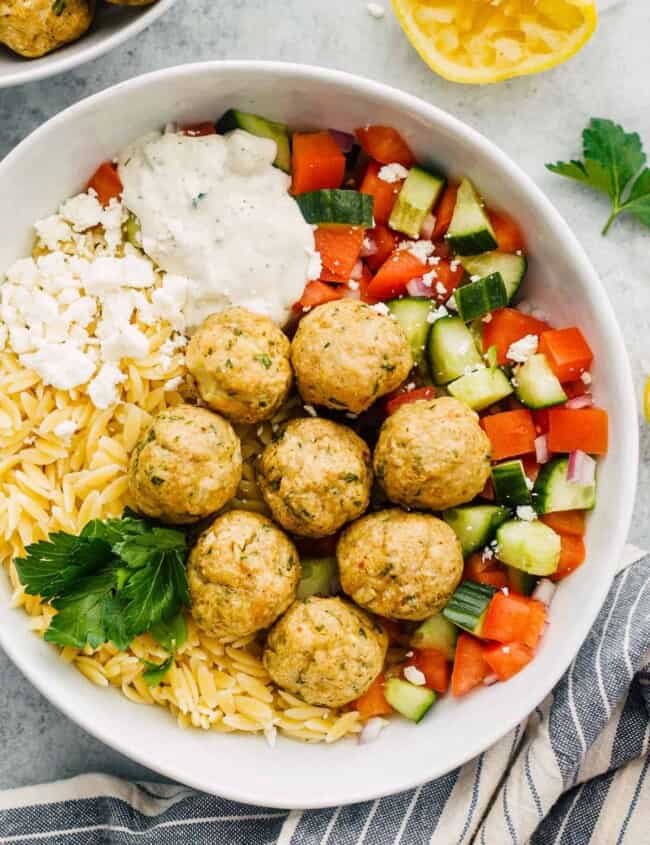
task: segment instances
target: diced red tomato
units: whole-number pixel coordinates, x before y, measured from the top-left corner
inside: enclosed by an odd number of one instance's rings
[[[364,721],[373,717],[389,715],[393,712],[385,697],[384,690],[385,677],[381,673],[373,682],[368,690],[354,702],[353,708],[357,710]]]
[[[320,254],[322,265],[320,280],[347,284],[361,251],[364,235],[364,229],[360,227],[336,226],[321,226],[314,233],[316,251]]]
[[[539,351],[545,355],[551,368],[561,383],[570,382],[579,378],[582,372],[588,370],[593,360],[593,353],[582,333],[577,327],[546,331],[541,334],[539,342]]]
[[[413,279],[421,276],[428,271],[428,266],[407,249],[394,249],[394,251],[377,272],[369,286],[369,294],[380,300],[386,300],[402,295],[406,292],[406,285]]]
[[[115,165],[111,161],[106,161],[101,164],[91,179],[88,184],[88,189],[93,189],[97,194],[98,201],[105,207],[109,205],[112,199],[117,199],[122,195],[123,187]]]
[[[492,670],[497,676],[500,681],[505,681],[512,677],[524,668],[533,659],[533,651],[527,646],[520,643],[514,643],[504,644],[496,643],[484,646],[483,651],[484,658]]]
[[[403,179],[392,183],[379,179],[379,172],[383,165],[370,160],[359,191],[373,197],[373,215],[376,223],[385,225],[388,221],[397,197],[403,183]]]
[[[485,486],[479,495],[480,497],[485,499],[489,501],[494,501],[495,497],[494,488],[490,477],[486,482]]]
[[[405,666],[413,666],[419,670],[426,678],[425,686],[439,693],[445,693],[449,686],[451,671],[451,666],[444,654],[437,650],[428,648],[430,649],[418,649],[414,651],[413,657],[408,660]]]
[[[566,394],[569,399],[584,395],[590,391],[590,387],[580,379],[579,380],[570,382],[563,384],[563,388]]]
[[[441,259],[439,263],[428,269],[435,270],[436,276],[433,281],[433,286],[436,293],[436,298],[440,301],[446,301],[458,286],[462,280],[464,275],[464,270],[460,262],[447,259]],[[445,289],[444,293],[439,293],[435,287],[438,283],[443,285]]]
[[[488,216],[494,230],[498,246],[499,251],[510,253],[525,250],[525,241],[521,232],[518,226],[510,216],[502,212],[497,212],[492,210],[488,210]]]
[[[457,197],[458,186],[454,184],[448,184],[433,212],[436,219],[435,226],[432,235],[432,240],[436,241],[442,238],[446,233],[452,218],[456,203]]]
[[[373,277],[373,275],[364,263],[362,270],[362,275],[359,281],[359,294],[361,301],[371,305],[375,304],[379,301],[368,293],[368,289]]]
[[[528,454],[535,451],[534,441],[537,436],[531,412],[525,409],[499,413],[483,417],[480,422],[492,445],[492,460],[497,461],[507,458]]]
[[[593,455],[606,454],[608,447],[608,414],[604,409],[596,408],[569,409],[561,407],[549,409],[549,421],[548,444],[551,451],[564,453],[580,450]]]
[[[503,643],[520,642],[533,649],[536,647],[542,632],[546,619],[546,609],[542,603],[530,598],[511,592],[507,593],[497,592],[492,599],[486,614],[481,634],[483,638]]]
[[[194,124],[190,124],[182,127],[180,131],[184,135],[192,137],[202,137],[217,134],[214,124],[206,121]]]
[[[541,409],[532,411],[533,419],[536,431],[539,435],[548,433],[548,409]]]
[[[463,575],[463,580],[468,580],[493,586],[499,589],[508,585],[508,580],[507,573],[504,566],[498,561],[493,558],[485,561],[479,551],[470,555],[465,561]]]
[[[483,325],[483,347],[485,352],[494,345],[497,351],[497,360],[500,365],[507,364],[507,353],[511,344],[529,334],[540,335],[551,328],[548,324],[512,308],[503,308],[493,312],[491,321]]]
[[[456,697],[462,696],[481,684],[491,671],[490,667],[485,658],[482,645],[477,639],[466,633],[461,633],[457,640],[451,680],[451,687],[452,695]]]
[[[373,254],[366,256],[365,261],[368,266],[373,272],[377,272],[384,263],[396,248],[399,242],[399,237],[386,226],[378,223],[373,229],[367,230],[366,237],[376,250]]]
[[[356,130],[356,136],[363,150],[374,160],[383,164],[398,163],[410,168],[415,162],[412,152],[402,137],[394,128],[379,125],[362,127]]]
[[[297,194],[322,189],[334,189],[340,187],[344,178],[345,166],[345,157],[339,146],[329,132],[318,132],[316,133],[294,133],[292,143],[292,193]]]
[[[301,298],[294,306],[294,311],[301,312],[306,308],[313,308],[325,303],[343,298],[344,289],[342,285],[335,287],[327,283],[320,281],[311,281],[306,285]]]
[[[577,569],[584,561],[586,557],[586,550],[583,538],[579,536],[567,535],[560,535],[561,541],[561,553],[558,568],[551,578],[554,581],[559,581]]]
[[[389,415],[393,414],[401,406],[415,401],[425,399],[435,399],[437,394],[435,387],[427,386],[409,391],[398,392],[392,395],[388,400],[386,404],[386,410]]]
[[[539,519],[559,534],[581,537],[585,534],[586,526],[586,511],[582,510],[573,510],[569,511],[562,511],[541,515]]]
[[[537,463],[536,458],[532,455],[526,455],[522,457],[522,461],[525,474],[532,481],[536,481],[537,478],[541,469],[541,465]]]

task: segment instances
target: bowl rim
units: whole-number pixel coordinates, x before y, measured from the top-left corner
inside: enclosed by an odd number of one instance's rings
[[[19,69],[5,74],[0,74],[0,89],[15,87],[54,76],[77,67],[93,60],[120,46],[146,29],[171,8],[177,0],[159,0],[153,6],[144,9],[112,34],[100,39],[97,43],[83,47],[69,55],[58,51],[78,42],[72,42],[36,60],[25,59],[25,64],[20,65]],[[84,39],[88,33],[84,33],[80,40]],[[33,60],[40,64],[32,64]]]
[[[545,194],[523,170],[493,142],[458,118],[415,96],[383,83],[343,71],[297,63],[251,60],[217,60],[205,62],[186,63],[140,75],[105,89],[70,106],[41,125],[16,146],[0,163],[0,180],[25,150],[40,143],[41,138],[77,114],[93,108],[125,90],[137,91],[156,81],[187,75],[193,78],[216,73],[240,70],[261,75],[274,74],[278,79],[330,82],[340,90],[387,101],[401,110],[410,109],[427,121],[457,135],[486,154],[501,171],[519,182],[529,201],[550,224],[554,235],[570,248],[579,271],[594,299],[594,310],[607,329],[610,354],[616,359],[620,382],[621,417],[623,421],[622,460],[630,470],[622,475],[619,493],[619,517],[611,527],[612,549],[621,554],[627,537],[634,507],[638,471],[639,441],[636,400],[630,364],[619,325],[597,273],[576,236]],[[411,789],[450,772],[482,753],[521,723],[548,694],[561,678],[577,654],[604,603],[615,573],[613,566],[610,578],[603,577],[598,584],[597,607],[593,615],[583,617],[575,627],[576,649],[559,661],[538,686],[543,693],[536,702],[506,719],[496,721],[453,759],[440,766],[432,759],[430,773],[407,777],[401,768],[388,775],[385,787],[368,790],[359,785],[343,798],[282,801],[266,798],[252,787],[232,788],[218,783],[218,793],[200,777],[188,777],[187,772],[180,775],[173,764],[158,764],[147,752],[132,749],[116,735],[108,735],[93,723],[92,713],[76,712],[73,702],[61,692],[48,686],[35,667],[21,658],[21,650],[0,626],[0,644],[12,661],[36,688],[65,715],[91,735],[132,760],[165,776],[199,790],[244,803],[282,809],[317,809],[377,799]]]

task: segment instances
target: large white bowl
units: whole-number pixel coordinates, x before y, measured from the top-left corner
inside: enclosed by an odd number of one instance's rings
[[[599,499],[588,530],[589,560],[559,588],[551,612],[551,623],[535,661],[508,683],[482,689],[459,701],[445,697],[418,727],[397,718],[375,743],[361,746],[349,741],[326,747],[280,739],[274,751],[259,737],[179,730],[167,711],[133,704],[115,692],[96,688],[29,631],[25,615],[6,609],[9,592],[5,579],[0,579],[0,643],[26,676],[61,710],[95,736],[144,765],[194,787],[241,801],[279,807],[316,807],[357,802],[405,789],[447,772],[483,751],[523,718],[546,696],[578,651],[606,596],[628,529],[633,503],[638,455],[635,404],[630,371],[619,329],[596,273],[566,223],[528,177],[490,142],[451,116],[422,101],[380,84],[330,70],[285,64],[250,62],[227,62],[182,66],[134,79],[73,106],[38,129],[0,164],[0,270],[31,247],[31,222],[53,211],[61,200],[81,188],[99,161],[113,156],[136,136],[174,120],[188,122],[215,118],[232,105],[304,128],[331,127],[348,130],[371,121],[398,127],[422,162],[440,166],[454,177],[464,173],[474,180],[491,204],[509,210],[524,228],[532,260],[524,296],[548,312],[559,326],[579,322],[596,354],[594,377],[596,399],[610,411],[611,449],[599,468]]]
[[[100,0],[95,20],[89,32],[76,41],[38,59],[26,59],[15,54],[0,44],[0,88],[10,87],[56,75],[90,61],[117,47],[127,40],[137,35],[167,11],[177,0],[159,0],[153,6],[133,7],[110,5]]]

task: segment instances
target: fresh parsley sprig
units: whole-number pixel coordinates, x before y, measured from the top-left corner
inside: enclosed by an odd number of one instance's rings
[[[628,133],[619,125],[610,120],[593,118],[583,132],[583,161],[575,160],[546,164],[547,169],[554,173],[581,182],[609,196],[612,207],[611,214],[602,231],[603,235],[607,234],[612,224],[620,214],[627,213],[634,215],[641,223],[650,227],[650,170],[645,166],[647,158],[638,133]]]
[[[190,605],[185,567],[187,540],[181,531],[155,526],[142,519],[126,516],[121,519],[95,520],[86,525],[79,537],[62,532],[51,534],[48,539],[28,546],[24,558],[15,561],[18,576],[27,593],[48,600],[57,611],[45,635],[46,640],[61,646],[83,647],[87,644],[95,648],[109,641],[124,650],[137,635],[150,631],[166,649],[173,651],[183,643],[178,641],[186,636],[184,619],[178,620],[179,610]]]

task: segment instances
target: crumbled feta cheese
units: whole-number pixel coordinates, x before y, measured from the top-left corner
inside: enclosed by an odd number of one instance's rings
[[[390,315],[390,310],[384,302],[378,302],[370,307],[379,314],[386,316]]]
[[[406,391],[409,392],[414,390],[416,386],[415,382],[409,382],[406,386]]]
[[[590,385],[592,382],[592,377],[590,373],[586,371],[585,371],[581,373],[580,378],[582,382],[586,385]]]
[[[447,293],[447,288],[442,282],[438,281],[435,287],[436,293],[444,297]]]
[[[308,261],[307,272],[307,280],[318,280],[322,272],[322,263],[320,253],[317,251],[311,250],[307,250]]]
[[[317,417],[318,415],[316,410],[313,406],[309,404],[305,404],[303,407],[307,414],[313,417]]]
[[[104,210],[97,198],[89,193],[82,193],[63,202],[60,211],[60,215],[71,224],[75,232],[83,232],[101,223]]]
[[[482,554],[482,559],[485,560],[490,560],[494,558],[494,551],[488,546],[483,549]]]
[[[507,350],[506,357],[512,361],[523,364],[531,357],[536,354],[538,347],[538,336],[533,334],[529,334],[512,343]]]
[[[38,238],[47,249],[54,251],[58,249],[60,243],[70,240],[72,236],[72,232],[68,223],[59,214],[55,214],[35,223],[35,228]]]
[[[69,441],[77,429],[77,423],[73,420],[65,420],[55,426],[53,432],[56,436],[65,441]]]
[[[373,18],[378,19],[382,19],[385,14],[385,10],[383,6],[375,2],[369,2],[366,6],[368,12]]]
[[[420,240],[418,241],[405,242],[406,244],[405,248],[413,255],[422,262],[425,263],[431,254],[432,254],[435,247],[431,241]]]
[[[517,518],[523,521],[531,522],[537,519],[537,515],[533,507],[526,505],[516,507],[516,512]]]
[[[88,381],[95,371],[95,363],[71,341],[65,341],[61,343],[45,343],[34,353],[21,355],[20,359],[24,366],[35,371],[41,377],[45,384],[51,385],[58,389],[67,390],[80,386]]]
[[[486,313],[482,318],[482,322],[486,323],[486,324],[491,322],[493,317],[491,313]]]
[[[450,262],[450,270],[454,272],[457,270],[460,264],[460,260],[454,259]]]
[[[449,309],[455,311],[457,311],[457,305],[454,294],[446,301],[445,305]]]
[[[380,180],[392,184],[404,179],[408,176],[408,169],[398,163],[392,163],[383,166],[379,171],[378,176]]]
[[[471,275],[470,278],[470,282],[476,282],[480,280],[482,276],[478,275]]]
[[[426,318],[428,323],[431,324],[435,323],[439,319],[448,316],[449,313],[447,309],[444,305],[440,305],[438,308],[428,313]]]
[[[358,290],[359,288],[359,283],[356,281],[352,279],[348,281],[348,287],[352,290]]]
[[[528,489],[531,490],[534,488],[534,481],[527,476],[525,476],[525,483]]]
[[[433,270],[426,273],[421,277],[423,285],[427,287],[432,287],[434,281],[437,277],[437,271]]]
[[[91,399],[97,408],[101,409],[105,409],[115,404],[119,401],[117,386],[126,380],[126,376],[122,373],[118,367],[111,363],[104,363],[100,369],[98,374],[90,383],[88,387],[88,392]]]
[[[120,331],[110,336],[102,341],[102,354],[105,361],[118,362],[123,358],[130,358],[136,360],[146,357],[149,352],[149,339],[134,325],[129,323],[121,327]]]
[[[426,683],[426,677],[417,667],[410,665],[404,668],[403,673],[405,679],[414,685],[419,686],[424,686]]]

